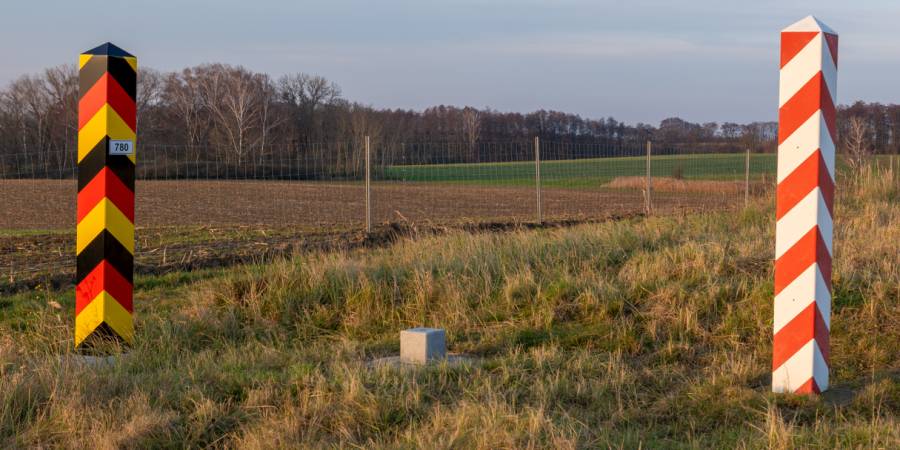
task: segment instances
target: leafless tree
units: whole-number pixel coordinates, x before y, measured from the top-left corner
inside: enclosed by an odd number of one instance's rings
[[[74,146],[74,138],[77,134],[77,113],[79,88],[77,67],[73,64],[66,64],[44,70],[44,89],[49,97],[50,113],[49,136],[49,148],[62,148],[62,153],[54,152],[56,157],[53,162],[61,173],[75,163]]]
[[[50,151],[48,147],[51,116],[51,100],[45,85],[43,75],[25,75],[12,82],[9,86],[6,97],[9,106],[13,111],[14,122],[19,130],[18,135],[22,146],[21,150],[23,163],[19,169],[33,170],[37,167],[47,168]]]
[[[871,154],[868,138],[868,125],[864,119],[858,116],[851,116],[847,123],[847,135],[845,138],[845,150],[848,165],[856,172],[863,167]]]
[[[383,129],[381,121],[373,109],[359,104],[352,104],[347,107],[349,113],[343,127],[343,134],[349,137],[347,144],[339,147],[337,155],[339,170],[346,172],[355,172],[363,167],[364,156],[363,149],[366,135],[370,138],[370,143],[374,158],[378,156],[376,150],[381,148],[382,133]]]
[[[21,106],[24,102],[24,91],[18,88],[18,83],[13,82],[0,95],[0,107],[2,107],[4,119],[4,129],[6,137],[12,144],[11,150],[6,152],[14,154],[4,159],[5,166],[4,173],[11,174],[17,174],[21,169],[18,164],[18,154],[27,152],[30,148],[29,129],[29,124],[24,110]]]
[[[273,108],[276,106],[275,99],[277,93],[276,89],[268,75],[262,74],[258,76],[259,89],[260,121],[259,127],[260,135],[258,142],[259,153],[260,157],[264,156],[269,149],[270,139],[271,132],[283,123],[282,115],[274,113]]]
[[[263,135],[263,114],[269,112],[263,104],[267,102],[270,94],[266,92],[270,87],[267,77],[260,74],[255,74],[242,67],[233,67],[225,65],[202,66],[204,75],[202,84],[204,103],[212,118],[217,133],[237,159],[237,163],[241,164],[253,149],[258,149]]]
[[[169,106],[180,123],[187,146],[193,148],[200,144],[208,128],[208,116],[205,110],[200,79],[194,69],[185,69],[180,73],[174,73],[166,76],[165,85],[161,94],[163,102]],[[195,155],[199,158],[199,152]]]
[[[471,161],[477,161],[478,155],[477,156],[476,146],[480,135],[481,125],[481,117],[480,113],[477,109],[466,106],[461,113],[461,129],[463,137],[466,143]]]
[[[246,137],[254,117],[254,109],[250,75],[241,71],[237,73],[232,72],[229,67],[221,65],[205,66],[202,88],[204,103],[206,107],[211,114],[217,133],[222,136],[230,149],[236,157],[238,164],[241,164],[248,149],[246,143]]]
[[[310,75],[302,73],[283,75],[277,82],[278,95],[282,103],[286,105],[289,118],[297,137],[301,136],[306,140],[318,138],[317,134],[322,128],[323,116],[320,112],[323,107],[333,105],[340,99],[341,91],[337,85],[320,76]]]
[[[136,107],[137,111],[138,133],[154,130],[160,125],[157,123],[158,115],[153,113],[153,109],[161,104],[165,78],[160,72],[149,68],[145,68],[137,71]]]
[[[33,133],[36,138],[35,145],[36,149],[39,154],[47,151],[45,144],[47,121],[50,111],[50,99],[40,77],[28,75],[21,78],[14,84],[14,89],[20,90],[22,94],[21,98],[25,101],[19,105],[25,110],[27,116],[33,120]]]

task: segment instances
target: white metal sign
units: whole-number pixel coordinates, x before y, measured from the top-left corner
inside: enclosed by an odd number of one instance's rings
[[[130,140],[109,140],[109,147],[108,151],[109,155],[134,155],[134,141]]]

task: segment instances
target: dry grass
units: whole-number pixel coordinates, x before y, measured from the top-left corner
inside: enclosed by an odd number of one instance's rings
[[[653,177],[651,183],[652,190],[663,192],[686,193],[728,193],[732,194],[743,193],[745,188],[744,182],[738,181],[700,180],[695,180],[679,179],[667,177]],[[620,189],[636,189],[640,190],[646,188],[646,178],[639,176],[628,176],[624,177],[617,177],[603,186],[605,187]]]
[[[643,219],[561,229],[500,234],[456,234],[408,241],[380,250],[315,254],[262,267],[248,266],[185,281],[174,276],[139,280],[137,292],[138,345],[111,367],[92,367],[66,363],[72,319],[47,304],[53,300],[71,309],[71,293],[44,293],[14,298],[31,305],[24,317],[0,319],[0,447],[126,448],[130,447],[313,448],[350,447],[427,448],[799,448],[897,448],[900,443],[900,323],[900,175],[881,171],[842,185],[837,209],[832,342],[833,390],[818,399],[775,395],[768,392],[771,332],[773,212],[770,204],[758,204],[742,212]],[[451,350],[479,355],[481,364],[407,371],[388,367],[368,368],[367,360],[396,352],[398,330],[415,324],[447,328]]]

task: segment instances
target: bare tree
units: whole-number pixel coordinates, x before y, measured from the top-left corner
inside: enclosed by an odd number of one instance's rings
[[[276,89],[268,75],[262,74],[257,76],[259,85],[259,92],[260,122],[259,126],[260,132],[260,136],[258,140],[259,155],[262,157],[267,153],[271,132],[280,125],[284,121],[282,115],[273,113],[272,109],[275,105]]]
[[[42,153],[47,150],[45,144],[47,121],[50,111],[50,99],[40,77],[28,75],[23,77],[16,83],[14,83],[15,88],[21,90],[23,102],[20,106],[24,108],[27,116],[33,120],[33,134],[36,139],[34,143],[38,153]]]
[[[77,132],[78,84],[78,72],[75,64],[66,64],[44,70],[44,87],[50,102],[49,125],[49,148],[61,148],[62,152],[54,152],[56,168],[61,173],[75,164],[74,143]]]
[[[0,95],[0,107],[2,107],[4,119],[4,133],[11,145],[11,150],[5,151],[16,155],[2,160],[4,164],[3,170],[5,176],[12,175],[17,177],[22,169],[18,162],[18,154],[29,151],[29,124],[24,110],[21,106],[24,102],[24,91],[17,88],[17,83],[13,82]]]
[[[26,162],[22,163],[18,169],[25,170],[34,170],[40,166],[44,172],[48,168],[51,151],[50,145],[51,117],[52,101],[44,82],[44,77],[40,75],[25,75],[14,81],[9,86],[5,96],[7,107],[11,108],[13,120],[17,129],[17,140],[21,148],[22,157]]]
[[[477,109],[467,106],[462,110],[461,117],[461,131],[467,145],[468,152],[472,162],[477,161],[479,155],[477,154],[476,145],[480,135],[481,125],[481,117],[480,113]]]
[[[282,76],[278,81],[278,93],[281,100],[288,108],[289,119],[296,133],[303,136],[307,140],[317,138],[315,134],[322,129],[322,115],[318,112],[325,106],[335,104],[340,98],[341,93],[340,89],[336,84],[329,82],[324,77],[299,73]]]
[[[349,143],[338,154],[338,163],[344,171],[353,172],[363,167],[363,146],[366,136],[369,136],[372,148],[380,148],[381,137],[383,128],[378,116],[372,108],[358,104],[351,104],[349,108],[349,116],[345,125],[344,134],[350,137]]]
[[[871,154],[868,138],[868,125],[864,119],[858,116],[851,116],[847,123],[847,134],[844,147],[847,158],[847,163],[853,170],[857,171],[863,167]]]
[[[153,113],[151,109],[160,105],[161,103],[165,79],[161,73],[151,68],[145,68],[137,71],[136,107],[138,124],[138,132],[154,130],[158,124],[153,122],[159,117]]]
[[[261,133],[260,121],[262,116],[264,97],[264,78],[241,67],[234,67],[223,65],[203,66],[204,75],[202,84],[204,103],[207,109],[211,114],[217,133],[237,159],[238,165],[243,162],[251,150],[257,147]]]
[[[208,116],[205,112],[200,79],[195,70],[188,68],[177,74],[173,73],[166,77],[165,86],[161,94],[162,100],[173,111],[181,126],[188,147],[194,147],[200,144],[208,128]]]
[[[321,105],[330,103],[340,97],[341,92],[339,87],[335,84],[327,80],[323,77],[315,75],[303,75],[306,79],[306,87],[308,103],[311,108],[315,108]]]

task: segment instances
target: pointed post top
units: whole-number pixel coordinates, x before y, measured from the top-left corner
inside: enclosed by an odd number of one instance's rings
[[[781,32],[822,32],[827,34],[838,35],[835,31],[813,16],[810,15],[786,28]]]
[[[124,50],[113,44],[109,42],[104,44],[83,53],[84,55],[105,56],[118,57],[125,58],[134,56]]]

